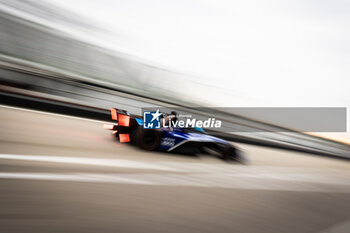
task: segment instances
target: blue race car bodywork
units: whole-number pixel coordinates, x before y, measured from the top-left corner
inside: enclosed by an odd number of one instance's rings
[[[217,152],[220,157],[227,160],[230,159],[242,161],[242,157],[238,149],[227,141],[207,134],[205,132],[202,128],[176,128],[164,127],[157,129],[143,129],[143,121],[140,117],[132,116],[125,111],[115,109],[111,109],[112,119],[116,120],[118,124],[110,124],[105,128],[113,130],[113,133],[118,137],[120,142],[128,142],[137,146],[145,150],[155,150],[167,152],[190,154],[195,154],[205,152],[209,149]]]
[[[211,143],[230,144],[226,141],[203,133],[190,132],[188,129],[175,128],[173,129],[162,129],[162,137],[160,145],[158,149],[164,151],[174,151],[175,149],[180,147],[188,143]]]

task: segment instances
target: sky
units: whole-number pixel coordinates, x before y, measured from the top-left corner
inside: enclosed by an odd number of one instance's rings
[[[188,74],[191,81],[200,83],[214,90],[210,99],[222,106],[325,106],[350,107],[350,13],[350,1],[299,0],[287,1],[267,1],[249,0],[243,1],[219,0],[130,0],[126,1],[112,0],[50,0],[50,4],[55,4],[85,17],[108,32],[98,39],[105,47],[129,53],[170,69]],[[234,98],[226,98],[214,99],[221,92],[230,93]],[[204,88],[200,94],[205,98],[208,90]]]

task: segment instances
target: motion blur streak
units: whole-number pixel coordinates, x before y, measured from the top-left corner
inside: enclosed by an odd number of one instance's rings
[[[101,175],[95,174],[63,174],[43,173],[0,173],[0,178],[5,179],[12,179],[41,180],[66,181],[89,182],[101,182],[114,183],[145,184],[153,184],[144,181],[114,176]]]
[[[247,166],[234,163],[230,164],[208,155],[186,156],[171,154],[145,152],[125,144],[119,143],[102,128],[102,122],[88,121],[82,119],[2,107],[0,111],[0,192],[0,232],[142,232],[267,232],[271,233],[292,232],[347,232],[350,215],[350,164],[346,161],[281,150],[238,144],[248,157],[250,162]]]
[[[21,160],[34,161],[53,162],[60,163],[83,164],[87,165],[104,166],[120,167],[139,168],[149,169],[164,170],[173,170],[173,169],[155,165],[134,161],[110,159],[99,159],[77,158],[66,157],[46,156],[40,156],[20,155],[16,155],[0,154],[0,159]]]
[[[151,185],[203,187],[236,189],[261,190],[290,191],[310,192],[345,193],[350,193],[349,176],[347,175],[325,176],[321,173],[304,173],[300,174],[294,173],[291,174],[277,173],[264,174],[259,172],[255,174],[234,172],[230,173],[213,173],[209,172],[204,174],[159,174],[145,173],[111,174],[106,175],[93,173],[70,173],[66,174],[54,173],[0,173],[0,179],[14,179],[37,180],[68,181],[101,183],[121,183]],[[305,185],[312,182],[321,186]],[[336,184],[337,187],[329,188]]]

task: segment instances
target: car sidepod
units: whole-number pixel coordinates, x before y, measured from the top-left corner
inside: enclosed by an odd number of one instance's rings
[[[172,129],[163,129],[162,132],[162,138],[158,150],[177,153],[194,154],[202,152],[204,148],[208,148],[213,150],[217,152],[225,159],[235,159],[237,153],[237,149],[232,145],[228,142],[219,138],[205,134],[201,133],[190,132],[184,132],[180,130]]]

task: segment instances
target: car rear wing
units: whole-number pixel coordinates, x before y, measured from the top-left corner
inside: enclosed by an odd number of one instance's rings
[[[111,116],[112,120],[116,121],[116,123],[112,123],[104,124],[104,128],[110,130],[112,130],[114,134],[118,137],[120,142],[130,142],[130,134],[139,124],[139,119],[135,118],[135,117],[130,115],[127,111],[118,109],[116,108],[111,108],[110,113],[111,111]]]

